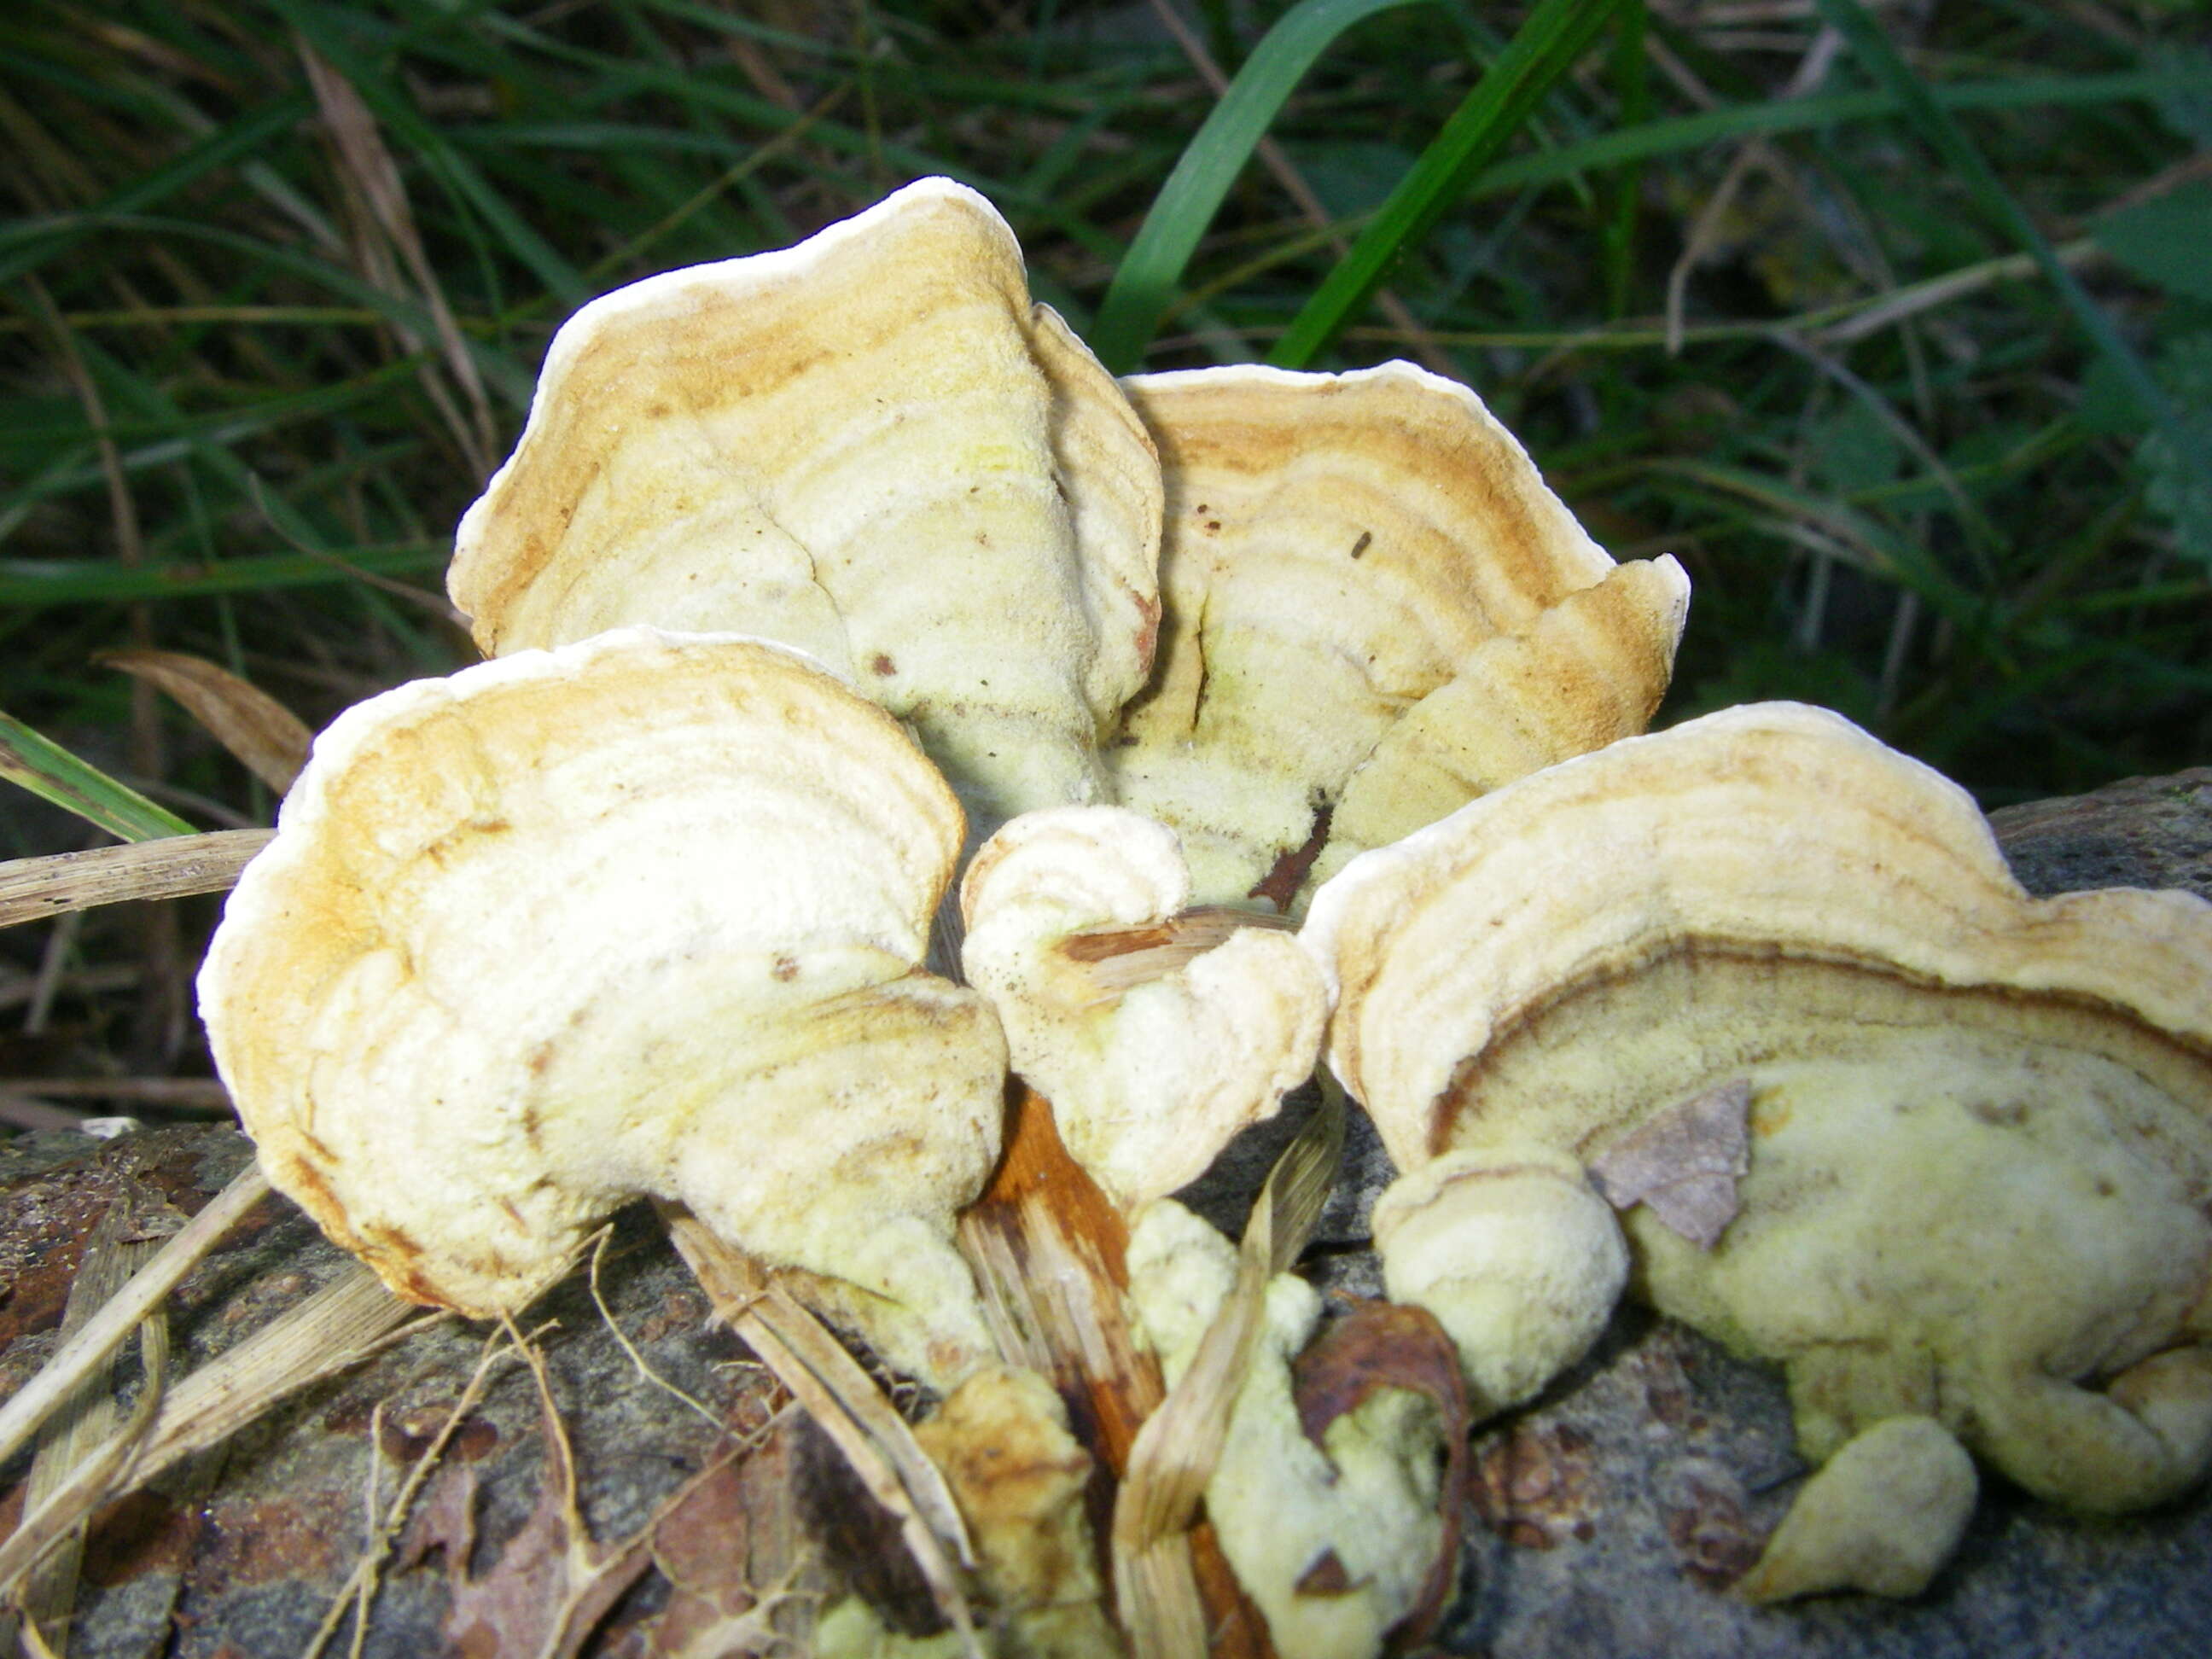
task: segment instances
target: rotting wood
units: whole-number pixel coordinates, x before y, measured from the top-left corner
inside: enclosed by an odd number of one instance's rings
[[[170,1239],[0,1411],[0,1462],[9,1457],[215,1246],[229,1229],[271,1192],[257,1163],[247,1167]]]

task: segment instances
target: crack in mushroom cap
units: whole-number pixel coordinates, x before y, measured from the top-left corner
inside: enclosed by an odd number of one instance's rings
[[[1051,1103],[1067,1148],[1127,1214],[1197,1178],[1241,1128],[1275,1114],[1284,1096],[1312,1072],[1328,1012],[1321,974],[1292,936],[1262,925],[1274,919],[1250,913],[1187,911],[1190,880],[1173,831],[1136,813],[1114,807],[1066,807],[1025,814],[1000,829],[978,852],[963,882],[963,965],[970,981],[991,997],[1006,1031],[1015,1070]]]
[[[750,634],[803,647],[915,727],[984,828],[1020,810],[1103,795],[1096,741],[1148,672],[1157,626],[1160,484],[1152,445],[1112,380],[1049,308],[1030,301],[1019,246],[988,201],[948,179],[923,179],[793,248],[658,275],[589,303],[556,334],[520,443],[462,520],[447,586],[488,653],[565,643],[623,623]]]
[[[1826,712],[1783,703],[1734,709],[1575,760],[1489,795],[1400,844],[1358,859],[1316,898],[1303,937],[1339,984],[1329,1062],[1368,1107],[1402,1171],[1439,1158],[1496,1159],[1534,1144],[1590,1161],[1660,1110],[1736,1079],[1750,1085],[1752,1153],[1737,1216],[1710,1253],[1631,1211],[1644,1287],[1655,1303],[1744,1350],[1789,1361],[1802,1444],[1820,1458],[1882,1416],[1931,1413],[2036,1492],[2083,1508],[2133,1508],[2172,1496],[2212,1461],[2212,1392],[2188,1365],[2129,1382],[2160,1348],[2212,1339],[2212,908],[2189,894],[2116,890],[2031,899],[2017,884],[1966,793]],[[2110,1397],[2074,1384],[2118,1375]]]
[[[404,686],[348,710],[319,738],[269,848],[232,894],[198,984],[214,1055],[272,1181],[404,1297],[483,1316],[517,1308],[613,1207],[640,1194],[679,1200],[725,1238],[769,1260],[852,1282],[885,1301],[872,1337],[905,1368],[938,1377],[988,1350],[972,1285],[951,1246],[952,1212],[978,1192],[996,1156],[1005,1069],[1003,1039],[982,998],[917,969],[963,833],[957,802],[896,722],[794,653],[762,641],[632,629]]]
[[[1687,580],[1673,558],[1619,566],[1588,537],[1517,443],[1468,388],[1401,362],[1339,376],[1245,367],[1139,376],[1122,383],[1158,446],[1169,497],[1160,574],[1167,607],[1158,666],[1109,756],[1119,801],[1170,823],[1182,836],[1200,901],[1224,902],[1314,883],[1364,847],[1386,843],[1498,784],[1644,727],[1665,688],[1687,604]],[[1314,881],[1297,860],[1319,857]]]

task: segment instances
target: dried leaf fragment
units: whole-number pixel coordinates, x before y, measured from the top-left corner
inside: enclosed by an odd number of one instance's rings
[[[1736,1183],[1750,1169],[1747,1123],[1752,1089],[1748,1079],[1737,1079],[1702,1092],[1650,1118],[1589,1164],[1589,1175],[1600,1193],[1619,1211],[1644,1203],[1662,1223],[1702,1249],[1711,1250],[1740,1208]]]
[[[539,1383],[546,1465],[537,1500],[521,1530],[510,1539],[489,1571],[477,1577],[467,1569],[474,1522],[465,1506],[474,1482],[463,1475],[461,1508],[441,1510],[465,1522],[459,1538],[443,1540],[453,1598],[443,1626],[454,1652],[475,1659],[572,1659],[617,1599],[651,1562],[649,1530],[617,1544],[603,1546],[592,1540],[577,1507],[573,1455],[547,1387],[540,1359],[526,1348]]]
[[[95,660],[154,685],[176,700],[227,750],[279,796],[288,791],[307,759],[313,736],[304,723],[277,701],[232,672],[195,654],[150,649],[105,653]]]
[[[1439,1419],[1444,1464],[1436,1503],[1442,1534],[1419,1598],[1390,1632],[1390,1649],[1402,1652],[1426,1638],[1449,1601],[1459,1565],[1462,1510],[1468,1478],[1469,1408],[1455,1351],[1439,1323],[1425,1309],[1382,1302],[1364,1301],[1331,1324],[1291,1362],[1292,1389],[1302,1428],[1310,1442],[1328,1455],[1332,1428],[1385,1390],[1408,1391],[1431,1402]],[[1343,1593],[1353,1587],[1340,1558],[1332,1551],[1326,1559],[1336,1565],[1336,1583],[1328,1591],[1301,1579],[1299,1594]]]

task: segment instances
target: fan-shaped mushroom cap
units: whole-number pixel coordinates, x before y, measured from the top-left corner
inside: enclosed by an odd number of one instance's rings
[[[1240,1128],[1270,1115],[1313,1068],[1328,1012],[1322,975],[1294,938],[1243,912],[1186,913],[1190,879],[1172,831],[1121,808],[1072,807],[1026,814],[1005,826],[979,851],[963,881],[964,970],[998,1008],[1016,1071],[1051,1103],[1066,1147],[1127,1213],[1198,1177]]]
[[[1338,376],[1249,367],[1141,376],[1123,383],[1158,446],[1169,496],[1161,577],[1167,605],[1160,659],[1145,697],[1126,716],[1122,746],[1109,751],[1118,801],[1168,822],[1182,836],[1201,902],[1231,902],[1262,890],[1286,902],[1305,872],[1291,860],[1319,853],[1324,872],[1364,847],[1389,842],[1497,784],[1643,727],[1664,690],[1686,605],[1687,580],[1672,558],[1620,567],[1589,539],[1516,443],[1467,388],[1401,362]]]
[[[1003,1039],[981,997],[917,970],[963,831],[952,794],[894,720],[791,652],[757,641],[624,630],[406,685],[349,710],[321,736],[268,848],[234,891],[199,981],[214,1055],[272,1181],[404,1297],[482,1316],[515,1308],[617,1204],[644,1193],[681,1200],[729,1243],[885,1297],[870,1334],[896,1363],[939,1380],[990,1352],[972,1284],[951,1245],[952,1212],[978,1191],[995,1158],[1005,1069]]]
[[[2212,1368],[2145,1358],[2212,1330],[2212,906],[2185,894],[2112,890],[2034,901],[2017,886],[1967,795],[1828,713],[1783,703],[1734,709],[1572,761],[1489,795],[1401,843],[1358,859],[1316,898],[1304,935],[1340,981],[1329,1060],[1371,1112],[1402,1170],[1440,1157],[1507,1160],[1531,1143],[1592,1162],[1669,1108],[1735,1082],[1747,1085],[1752,1137],[1738,1212],[1708,1252],[1637,1209],[1628,1218],[1652,1299],[1740,1347],[1790,1362],[1802,1443],[1818,1458],[1883,1416],[1931,1413],[2033,1491],[2084,1508],[2131,1508],[2172,1495],[2212,1462]],[[2121,1373],[2109,1395],[2074,1386]]]
[[[804,647],[915,727],[981,819],[1099,794],[1096,736],[1146,677],[1156,626],[1160,486],[1151,443],[1110,378],[1049,308],[1030,302],[1019,246],[998,214],[972,190],[926,179],[793,248],[660,275],[593,301],[556,334],[520,445],[461,522],[448,586],[488,653],[564,643],[624,623],[752,634]]]

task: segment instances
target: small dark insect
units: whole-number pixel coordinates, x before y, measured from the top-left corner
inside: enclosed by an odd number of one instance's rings
[[[1373,536],[1371,532],[1362,531],[1352,549],[1350,556],[1355,560],[1359,559],[1372,543]]]

